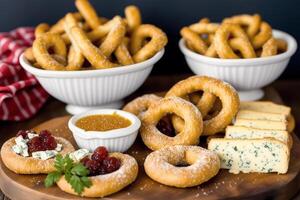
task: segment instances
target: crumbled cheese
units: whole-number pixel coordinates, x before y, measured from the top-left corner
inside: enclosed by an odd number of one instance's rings
[[[38,136],[38,134],[33,133],[29,132],[28,134],[27,132],[27,138],[28,136],[29,140],[33,138]]]
[[[60,152],[62,149],[62,144],[57,144],[57,148],[56,146],[55,151]]]
[[[88,155],[89,155],[89,150],[85,149],[81,149],[77,150],[69,154],[69,156],[72,160],[76,161],[80,161],[80,160]]]
[[[55,157],[56,154],[57,156],[58,152],[55,150],[48,150],[44,151],[40,151],[34,152],[32,153],[32,157],[38,159],[45,160]]]
[[[16,145],[13,146],[12,149],[15,153],[22,155],[23,157],[27,157],[29,156],[27,142],[29,141],[26,139],[24,139],[21,135],[19,136],[15,139]]]

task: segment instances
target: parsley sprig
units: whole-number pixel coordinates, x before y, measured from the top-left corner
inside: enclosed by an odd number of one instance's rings
[[[56,171],[49,173],[46,178],[44,182],[45,187],[50,187],[56,183],[60,178],[60,177],[64,175],[67,182],[69,183],[76,193],[80,195],[83,191],[85,187],[89,188],[92,184],[89,178],[87,177],[89,173],[89,171],[84,165],[80,163],[75,163],[67,154],[64,158],[62,155],[58,154],[55,158],[55,165]]]

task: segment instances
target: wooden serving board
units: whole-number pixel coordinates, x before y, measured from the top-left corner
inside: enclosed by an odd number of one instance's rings
[[[142,141],[138,138],[134,145],[128,152],[138,160],[139,166],[139,175],[136,181],[131,185],[119,192],[107,197],[107,199],[184,199],[220,199],[235,198],[266,197],[275,193],[277,197],[284,195],[284,200],[287,194],[293,194],[289,189],[297,190],[297,186],[291,186],[298,183],[292,183],[295,181],[300,169],[300,141],[293,133],[294,144],[291,155],[290,167],[288,173],[284,175],[270,174],[259,174],[255,173],[234,175],[225,170],[220,170],[219,174],[208,182],[196,187],[184,189],[174,188],[162,185],[148,178],[143,169],[143,162],[146,156],[150,151],[143,145]],[[49,188],[43,187],[43,181],[46,175],[17,175],[6,168],[1,159],[0,164],[0,186],[4,193],[12,199],[33,200],[42,199],[46,200],[79,199],[84,199],[63,192],[56,186]],[[42,124],[32,129],[37,130],[48,129],[52,131],[53,135],[64,137],[72,142],[75,147],[76,145],[71,133],[67,127],[69,116],[55,118]]]

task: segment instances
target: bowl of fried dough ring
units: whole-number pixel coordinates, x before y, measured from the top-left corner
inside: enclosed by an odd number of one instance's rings
[[[275,30],[257,14],[251,15],[244,14],[226,18],[220,23],[212,23],[208,18],[204,18],[193,24],[182,28],[180,32],[182,38],[179,43],[180,49],[184,55],[188,65],[195,74],[216,77],[233,85],[238,90],[241,100],[256,100],[262,98],[264,93],[261,88],[269,84],[278,78],[286,68],[291,57],[295,52],[297,48],[296,40],[290,35],[279,30]]]
[[[139,9],[135,6],[127,6],[124,11],[125,17],[116,16],[111,19],[99,17],[96,11],[88,0],[76,0],[75,2],[78,12],[72,13],[68,13],[55,24],[51,26],[45,23],[39,24],[35,30],[35,39],[31,48],[28,48],[20,58],[20,62],[23,68],[34,75],[50,95],[68,104],[66,108],[68,112],[75,114],[86,110],[100,108],[118,108],[122,106],[122,99],[131,94],[142,85],[150,73],[154,65],[163,55],[164,51],[164,47],[167,43],[167,35],[159,28],[150,24],[142,24],[141,15]]]

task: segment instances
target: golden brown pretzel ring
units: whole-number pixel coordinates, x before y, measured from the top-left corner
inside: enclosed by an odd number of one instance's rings
[[[223,22],[224,23],[231,23],[238,24],[242,26],[246,26],[246,32],[250,38],[254,37],[258,32],[260,28],[261,20],[261,19],[260,15],[256,14],[252,15],[248,15],[244,14],[245,15],[239,15],[224,19]]]
[[[146,146],[151,149],[156,150],[168,146],[176,145],[181,144],[190,145],[194,145],[198,144],[200,135],[201,135],[203,128],[203,123],[202,119],[201,114],[197,108],[191,103],[181,98],[177,97],[168,97],[160,100],[156,103],[150,106],[148,110],[143,114],[142,119],[142,125],[140,131],[142,139]],[[160,119],[168,113],[172,113],[177,115],[184,119],[186,123],[184,127],[181,132],[174,137],[170,137],[165,135],[158,130],[156,126]]]
[[[236,59],[240,57],[234,52],[229,43],[229,38],[231,34],[234,38],[239,38],[241,39],[237,42],[242,42],[242,44],[239,44],[239,46],[243,45],[243,49],[247,49],[242,51],[242,53],[247,52],[247,54],[243,54],[243,57],[248,58],[255,58],[256,56],[255,52],[249,40],[247,35],[239,25],[234,24],[224,23],[219,28],[216,32],[215,34],[214,43],[216,50],[220,58],[231,59],[235,58]]]
[[[204,55],[206,52],[208,48],[205,42],[198,34],[194,32],[188,27],[183,27],[180,31],[181,36],[183,37],[189,47],[196,52]]]
[[[253,37],[252,41],[251,41],[254,48],[255,49],[261,48],[272,36],[272,30],[271,26],[267,23],[266,22],[262,22],[260,26],[259,33]]]
[[[66,46],[63,40],[59,35],[55,34],[48,33],[44,33],[44,34],[40,36],[33,42],[33,46],[32,47],[34,56],[38,64],[45,69],[52,70],[65,70],[66,68],[63,63],[61,63],[51,55],[50,55],[48,51],[49,47],[52,47],[54,54],[63,59],[66,58],[67,52]]]
[[[126,22],[128,26],[129,32],[131,32],[133,31],[142,24],[142,20],[140,12],[138,7],[134,6],[135,5],[130,5],[125,8],[125,14]]]
[[[222,103],[222,110],[218,114],[218,115],[213,118],[209,120],[204,120],[204,126],[203,135],[212,135],[218,132],[223,130],[226,126],[232,122],[232,120],[238,111],[239,107],[239,97],[237,93],[234,88],[233,88],[228,84],[224,82],[217,79],[205,76],[193,76],[189,78],[181,81],[176,84],[167,92],[166,97],[174,96],[183,97],[189,94],[194,92],[201,91],[207,92],[219,97]],[[173,122],[174,128],[176,123],[184,123],[178,116],[174,116],[172,117],[178,120]],[[178,127],[182,127],[182,125],[178,125]]]
[[[129,65],[134,64],[133,58],[132,57],[128,49],[129,42],[129,38],[125,37],[124,37],[120,45],[119,45],[114,53],[119,63],[123,65]]]
[[[34,58],[32,47],[28,48],[27,48],[24,53],[25,58],[31,63],[35,63],[36,61],[35,56]]]
[[[277,47],[280,52],[285,52],[287,50],[288,46],[286,41],[285,40],[276,38],[275,40],[276,40]]]
[[[261,57],[265,57],[272,56],[277,54],[277,45],[276,41],[273,37],[271,38],[263,45],[262,50]]]
[[[38,37],[47,32],[50,30],[50,26],[46,23],[42,23],[38,25],[35,29],[35,37]]]
[[[60,34],[64,33],[65,29],[64,28],[64,17],[62,18],[55,23],[55,24],[51,26],[49,32],[54,33]],[[74,12],[76,13],[72,13],[76,20],[82,20],[82,17],[80,13],[78,12]]]
[[[231,48],[236,51],[239,51],[244,58],[255,58],[256,56],[256,54],[253,48],[245,48],[245,46],[249,45],[247,44],[249,43],[244,40],[245,39],[239,38],[232,38],[234,39],[230,39],[229,42]]]
[[[197,23],[190,25],[189,28],[196,33],[201,34],[208,34],[215,33],[219,27],[220,25],[216,23],[209,23],[208,19],[206,20],[201,20]],[[205,17],[204,19],[206,19]]]
[[[97,13],[93,7],[89,2],[88,0],[76,0],[75,3],[76,6],[82,16],[86,21],[92,29],[94,29],[101,25],[101,21],[97,14]]]
[[[114,26],[113,26],[103,42],[101,44],[99,48],[102,53],[107,57],[109,57],[118,47],[122,42],[126,32],[126,27],[124,22],[121,18],[116,20],[115,19],[115,23]]]
[[[94,67],[98,69],[108,68],[115,67],[116,65],[108,60],[108,59],[100,50],[100,49],[93,45],[86,34],[85,33],[78,25],[73,25],[73,21],[76,20],[72,15],[73,14],[67,14],[66,19],[66,23],[69,23],[69,30],[70,38],[74,38],[74,45],[76,45],[84,56],[91,64]]]
[[[141,117],[145,111],[147,111],[150,106],[158,102],[158,101],[162,99],[162,97],[160,97],[154,94],[146,94],[144,95],[139,97],[133,100],[126,104],[123,108],[123,110],[131,113],[139,117]]]
[[[131,51],[133,55],[133,60],[136,62],[141,62],[146,60],[152,57],[166,45],[168,40],[166,35],[162,30],[157,27],[153,25],[147,24],[143,24],[138,27],[133,33],[131,38]],[[144,40],[149,37],[151,39],[147,44],[143,46]]]
[[[154,180],[165,185],[173,186],[181,188],[191,187],[202,184],[210,179],[215,176],[218,172],[220,168],[220,160],[217,154],[212,151],[196,146],[176,145],[164,148],[163,148],[149,154],[146,158],[144,164],[144,168],[147,175]],[[179,167],[175,165],[188,164],[188,167]]]

